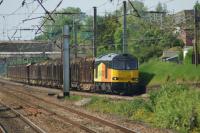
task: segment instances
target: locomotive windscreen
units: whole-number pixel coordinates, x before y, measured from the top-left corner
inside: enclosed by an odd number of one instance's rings
[[[113,60],[113,66],[112,64],[113,68],[113,69],[120,70],[132,70],[137,69],[138,65],[136,60]]]

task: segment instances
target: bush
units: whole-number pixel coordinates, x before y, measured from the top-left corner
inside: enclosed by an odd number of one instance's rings
[[[174,129],[180,132],[200,132],[200,91],[198,90],[192,89],[186,86],[180,85],[173,83],[169,83],[162,86],[159,90],[155,90],[149,93],[149,99],[143,99],[137,98],[131,101],[117,100],[112,100],[105,98],[93,97],[91,103],[86,106],[86,107],[95,111],[106,113],[114,114],[128,117],[132,120],[142,121],[143,122],[150,123],[158,127],[165,128]]]
[[[144,100],[142,99],[137,99],[130,101],[123,101],[125,100],[116,101],[110,100],[106,98],[103,98],[93,97],[91,102],[87,107],[95,111],[97,111],[105,113],[113,113],[119,115],[125,116],[128,117],[132,117],[137,110],[142,109],[148,112],[152,110],[151,106]]]
[[[198,102],[196,102],[200,100],[200,95],[199,91],[193,90],[189,90],[188,87],[180,85],[171,84],[167,85],[164,85],[160,90],[156,92],[152,92],[150,95],[150,100],[153,106],[154,110],[154,123],[158,126],[164,128],[170,128],[175,129],[181,132],[188,132],[199,128],[199,124],[200,120],[199,115],[200,114],[199,109],[200,107]]]
[[[184,59],[183,54],[183,52],[181,50],[179,53],[178,59],[179,57],[179,63],[182,63],[183,61],[183,57]]]

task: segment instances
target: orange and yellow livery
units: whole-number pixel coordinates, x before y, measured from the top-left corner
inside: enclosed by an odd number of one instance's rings
[[[97,89],[112,91],[117,91],[132,90],[136,88],[134,88],[138,83],[139,74],[138,67],[138,62],[136,58],[129,54],[108,54],[95,59],[94,74],[94,79],[95,85]]]

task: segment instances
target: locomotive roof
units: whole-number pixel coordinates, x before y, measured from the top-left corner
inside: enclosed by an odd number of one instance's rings
[[[111,54],[104,55],[96,58],[95,61],[95,62],[102,61],[112,61],[116,56],[117,60],[119,57],[120,59],[125,58],[135,58],[131,55],[129,54],[123,54],[109,53]]]
[[[111,54],[104,55],[96,58],[95,60],[96,62],[99,61],[112,61],[114,57],[115,57],[119,54],[113,53],[109,53]]]

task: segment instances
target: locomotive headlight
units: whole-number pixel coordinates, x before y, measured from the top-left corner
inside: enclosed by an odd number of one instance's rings
[[[133,81],[138,81],[138,78],[132,78]]]
[[[111,79],[115,80],[119,80],[119,78],[118,77],[114,77]]]

